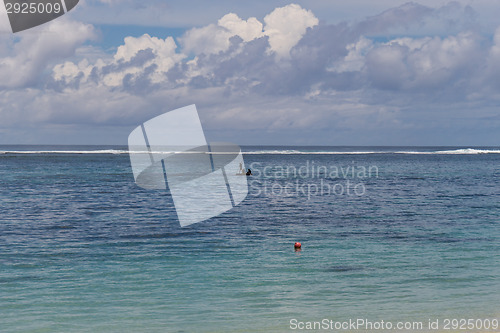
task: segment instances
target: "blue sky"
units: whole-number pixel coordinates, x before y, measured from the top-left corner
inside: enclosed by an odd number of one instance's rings
[[[499,8],[491,1],[353,1],[348,2],[315,0],[303,1],[176,1],[82,0],[74,10],[54,21],[15,35],[8,31],[6,14],[0,14],[0,144],[126,144],[128,134],[139,124],[161,113],[190,104],[196,104],[209,141],[229,141],[244,145],[498,145],[500,141],[500,21],[495,16]]]

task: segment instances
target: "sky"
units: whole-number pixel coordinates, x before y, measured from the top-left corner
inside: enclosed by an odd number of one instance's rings
[[[500,142],[500,34],[499,3],[482,0],[456,1],[418,1],[372,0],[336,1],[330,0],[286,1],[192,0],[184,1],[80,0],[79,4],[64,16],[35,28],[13,34],[9,29],[5,8],[0,5],[0,144],[127,144],[127,137],[136,126],[162,113],[191,104],[196,104],[208,141],[228,141],[243,145],[364,145],[498,146]]]

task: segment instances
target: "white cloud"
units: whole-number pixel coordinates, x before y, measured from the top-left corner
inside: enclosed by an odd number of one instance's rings
[[[156,89],[173,89],[187,95],[195,89],[203,91],[213,88],[221,88],[227,96],[249,96],[254,94],[302,96],[306,100],[334,99],[336,95],[331,93],[340,90],[364,91],[375,99],[382,95],[369,90],[418,92],[424,90],[436,91],[454,85],[458,76],[474,75],[467,70],[478,61],[480,45],[477,35],[468,31],[443,38],[430,36],[421,38],[401,37],[385,42],[379,42],[359,34],[362,23],[351,26],[317,26],[318,21],[313,13],[296,5],[289,5],[274,10],[264,18],[265,26],[255,18],[242,19],[233,13],[225,15],[215,24],[189,30],[181,39],[182,53],[178,51],[174,40],[170,37],[162,39],[145,35],[138,38],[127,37],[111,59],[74,63],[64,63],[53,67],[53,79],[57,82],[63,82],[73,89],[81,84],[87,84],[128,90],[137,95]],[[417,17],[425,21],[438,14],[432,8],[406,5],[393,11],[387,11],[382,15],[367,19],[369,25],[389,27],[401,25],[401,21],[393,19],[396,12],[404,10],[406,17]],[[184,53],[194,53],[194,58],[186,60]],[[389,18],[385,24],[377,21],[385,17]],[[289,51],[300,43],[295,53]],[[311,33],[306,35],[307,29],[311,29]],[[79,84],[70,85],[71,81]]]
[[[263,24],[254,17],[244,20],[232,12],[220,18],[217,24],[213,24],[200,28],[194,28],[186,32],[181,39],[183,46],[184,52],[198,54],[202,53],[209,54],[213,54],[225,51],[230,47],[230,37],[238,36],[247,42],[263,36]]]
[[[415,128],[421,110],[454,110],[449,100],[462,107],[470,102],[470,96],[482,96],[484,100],[474,99],[474,103],[491,103],[492,97],[477,94],[493,83],[500,69],[500,29],[490,46],[480,35],[467,30],[441,37],[434,36],[410,37],[404,34],[385,42],[364,34],[360,24],[319,25],[314,14],[294,4],[272,10],[261,22],[256,18],[243,19],[233,13],[222,16],[218,21],[203,27],[189,30],[181,39],[180,50],[172,37],[160,38],[153,36],[127,37],[114,54],[106,54],[87,45],[81,46],[82,39],[58,37],[48,43],[56,49],[58,59],[54,59],[31,36],[22,36],[21,40],[0,40],[0,64],[27,58],[33,69],[28,79],[24,78],[13,85],[16,89],[0,92],[0,115],[5,123],[23,123],[23,119],[46,124],[95,124],[101,126],[134,125],[165,110],[196,103],[200,110],[206,110],[208,129],[230,128],[244,135],[247,128],[257,135],[290,129],[314,133],[314,129],[364,129]],[[435,15],[435,9],[415,7],[418,15],[414,15],[412,6],[405,6],[407,17],[417,17],[427,22],[427,15]],[[392,14],[376,18],[390,17],[386,25],[371,19],[368,25],[390,29],[401,24]],[[4,75],[14,75],[0,66],[5,81],[14,84]],[[29,85],[30,80],[39,80],[38,86]],[[85,25],[73,23],[68,29]]]
[[[119,85],[121,81],[126,74],[135,74],[139,73],[149,66],[154,65],[156,66],[154,73],[151,74],[151,80],[155,83],[163,81],[164,77],[162,76],[178,62],[182,60],[185,56],[176,52],[177,45],[171,36],[164,39],[162,39],[145,34],[138,38],[130,37],[126,37],[124,45],[120,46],[114,56],[115,63],[124,62],[129,62],[141,51],[150,50],[155,57],[140,66],[129,67],[128,69],[119,74],[114,73],[115,77],[108,80],[113,83],[109,85]]]
[[[224,16],[218,21],[218,25],[226,29],[230,34],[231,37],[236,35],[242,38],[246,42],[250,41],[263,35],[263,24],[254,17],[252,17],[245,21],[233,13],[231,13]]]
[[[78,66],[70,62],[54,66],[52,76],[56,81],[63,80],[67,83],[80,76],[83,82],[87,81],[91,73],[96,70],[101,76],[102,83],[107,86],[114,87],[122,86],[124,78],[129,76],[130,80],[134,80],[144,74],[147,69],[155,68],[147,75],[151,83],[159,83],[165,81],[165,75],[173,66],[184,58],[184,55],[176,52],[177,45],[171,36],[163,39],[144,34],[143,36],[137,38],[133,37],[126,37],[123,44],[117,50],[112,59],[98,59],[94,65],[89,65],[87,61],[80,62]],[[143,60],[133,61],[140,57],[140,52],[151,52],[150,56],[145,56]]]
[[[264,18],[265,25],[264,29],[265,35],[269,36],[270,50],[274,51],[281,57],[288,56],[290,51],[300,40],[305,34],[307,29],[316,26],[319,22],[319,21],[310,10],[306,10],[295,4],[291,4],[284,7],[277,8]]]
[[[61,59],[74,55],[77,48],[87,40],[95,38],[95,34],[92,26],[64,19],[58,19],[49,23],[37,34],[29,31],[19,34],[20,40],[14,44],[11,49],[2,51],[6,56],[0,58],[0,86],[12,88],[21,87],[25,85],[34,84],[47,65]]]
[[[84,69],[80,66],[75,65],[73,62],[67,61],[62,64],[59,64],[55,66],[53,71],[54,73],[54,78],[57,80],[63,80],[67,81],[72,79],[77,76],[81,71],[82,73]]]
[[[365,65],[366,59],[365,60],[366,55],[374,46],[373,41],[362,36],[361,36],[357,42],[349,44],[346,47],[348,54],[343,58],[336,62],[333,67],[326,69],[330,71],[341,73],[346,72],[350,72],[361,71]]]
[[[443,39],[439,37],[429,37],[416,39],[410,38],[399,38],[383,44],[370,51],[368,55],[368,72],[372,81],[380,87],[394,89],[409,89],[420,88],[433,89],[447,83],[454,84],[451,80],[457,75],[464,74],[472,67],[477,67],[479,44],[479,38],[475,33],[465,32],[454,36],[450,36]]]
[[[180,40],[183,47],[184,52],[197,54],[202,53],[210,54],[212,53],[216,53],[227,50],[229,47],[229,38],[231,37],[231,33],[226,29],[215,24],[211,24],[201,28],[194,28],[186,32]]]
[[[304,9],[298,5],[291,4],[284,7],[277,8],[264,17],[265,26],[254,17],[244,20],[239,17],[234,13],[230,13],[222,17],[217,24],[213,24],[200,28],[194,28],[188,31],[181,39],[183,46],[185,52],[212,54],[228,50],[230,46],[230,37],[239,36],[243,41],[248,42],[264,36],[268,36],[270,46],[269,51],[274,52],[280,57],[288,57],[290,51],[301,39],[309,28],[316,26],[319,22],[312,12]]]
[[[361,23],[351,27],[317,26],[318,21],[312,12],[293,4],[274,10],[264,18],[265,26],[255,18],[244,20],[233,13],[225,15],[215,24],[189,30],[181,39],[184,54],[178,51],[174,40],[170,37],[164,39],[144,35],[138,38],[127,37],[111,59],[73,63],[63,63],[53,67],[53,79],[57,82],[101,85],[131,90],[136,93],[142,93],[156,84],[160,87],[184,87],[188,89],[206,89],[212,87],[224,87],[227,93],[304,94],[305,99],[327,94],[336,89],[359,89],[363,87],[393,91],[403,90],[414,91],[439,88],[447,83],[454,84],[454,77],[472,74],[467,72],[480,55],[478,36],[470,32],[464,32],[444,38],[436,37],[424,37],[420,38],[402,37],[383,43],[359,35]],[[371,25],[390,27],[392,23],[398,27],[401,22],[392,18],[403,9],[407,17],[418,17],[425,21],[443,11],[420,6],[406,5],[376,17],[369,18],[367,22]],[[187,52],[194,53],[194,58],[185,61]],[[385,17],[389,18],[385,25],[377,21]],[[300,43],[295,53],[289,51]],[[306,30],[311,28],[311,33],[305,37]],[[231,40],[235,35],[240,38]]]

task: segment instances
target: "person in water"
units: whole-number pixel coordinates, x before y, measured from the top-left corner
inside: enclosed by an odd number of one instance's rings
[[[247,177],[248,176],[252,175],[252,173],[250,169],[248,169],[248,171],[246,173]]]

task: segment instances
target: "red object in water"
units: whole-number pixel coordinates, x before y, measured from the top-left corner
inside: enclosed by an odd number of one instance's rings
[[[300,249],[301,247],[301,243],[299,242],[295,242],[294,246],[296,250],[297,249]]]

